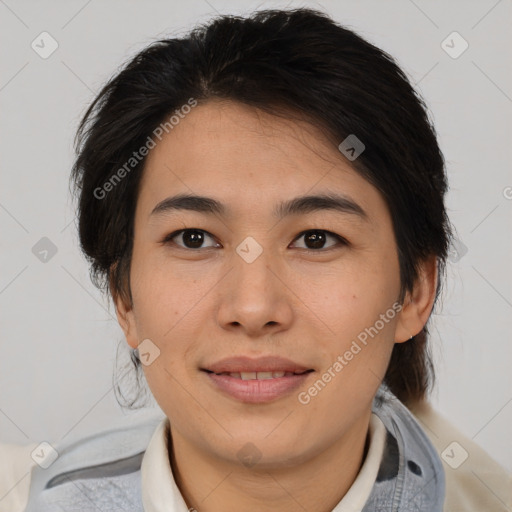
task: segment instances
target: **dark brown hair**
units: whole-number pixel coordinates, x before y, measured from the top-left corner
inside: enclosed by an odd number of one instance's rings
[[[221,16],[191,31],[187,36],[156,41],[139,53],[105,85],[87,111],[77,131],[77,157],[71,176],[79,199],[79,232],[81,247],[91,263],[91,278],[96,285],[131,304],[129,273],[133,242],[134,213],[145,159],[141,159],[104,197],[98,197],[98,191],[130,158],[135,150],[143,146],[156,127],[193,97],[200,105],[214,98],[234,100],[282,116],[299,115],[320,127],[336,145],[354,133],[366,148],[350,165],[380,191],[390,209],[399,257],[402,301],[407,291],[411,291],[421,262],[435,254],[439,266],[436,301],[441,287],[452,230],[444,205],[447,182],[443,157],[424,102],[391,56],[320,11],[303,8],[290,10],[269,10],[257,12],[248,17]],[[426,325],[411,341],[395,344],[384,381],[395,395],[405,403],[424,398],[432,384],[434,373],[427,343],[428,329]],[[140,372],[140,362],[133,351],[132,361]]]

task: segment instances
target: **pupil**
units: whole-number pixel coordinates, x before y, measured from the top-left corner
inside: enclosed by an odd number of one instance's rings
[[[185,245],[189,246],[190,247],[196,248],[200,247],[203,242],[203,234],[199,231],[189,231],[183,234],[183,238]]]
[[[322,247],[325,242],[325,234],[321,232],[317,231],[312,231],[314,232],[310,232],[310,234],[305,236],[306,244],[311,248],[322,248]],[[312,242],[312,244],[308,244],[308,242]],[[312,247],[309,246],[312,245]]]

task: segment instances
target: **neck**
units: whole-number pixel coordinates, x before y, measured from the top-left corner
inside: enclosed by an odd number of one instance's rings
[[[233,512],[241,510],[248,512],[274,511],[289,512],[300,510],[314,510],[320,512],[331,512],[343,497],[356,479],[366,456],[369,444],[368,435],[371,410],[355,421],[347,432],[313,455],[305,454],[301,463],[292,466],[281,464],[264,464],[263,459],[253,467],[245,467],[237,460],[220,459],[200,450],[171,426],[171,436],[169,440],[169,457],[175,481],[185,501],[191,510],[195,509],[200,512]]]

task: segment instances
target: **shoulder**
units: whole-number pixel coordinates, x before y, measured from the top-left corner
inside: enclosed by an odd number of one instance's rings
[[[56,442],[31,443],[25,446],[0,444],[0,512],[28,512],[61,509],[80,510],[76,506],[83,502],[86,509],[96,502],[107,509],[110,503],[127,503],[130,510],[141,510],[137,501],[138,495],[137,484],[140,479],[140,468],[143,455],[156,428],[165,417],[159,409],[141,413],[134,413],[116,422],[115,426],[97,431],[86,436],[77,437],[69,436]]]
[[[476,443],[463,434],[434,408],[428,401],[421,401],[408,407],[419,422],[440,456],[445,471],[446,491],[444,511],[464,510],[466,512],[506,512],[512,509],[512,476]]]
[[[24,510],[26,506],[31,478],[31,472],[36,463],[31,456],[33,450],[37,447],[37,443],[22,445],[0,443],[0,512],[20,512]]]

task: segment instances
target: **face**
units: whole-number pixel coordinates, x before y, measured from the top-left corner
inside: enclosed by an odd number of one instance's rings
[[[117,302],[119,320],[133,349],[145,340],[140,351],[147,382],[157,402],[170,420],[172,432],[215,460],[239,463],[240,449],[250,443],[256,446],[263,465],[293,464],[318,454],[368,420],[372,399],[384,376],[394,343],[404,341],[417,331],[397,305],[400,288],[398,255],[389,211],[381,194],[351,168],[349,161],[317,129],[306,123],[281,119],[233,102],[212,101],[195,107],[149,153],[140,186],[134,225],[134,244],[130,279],[133,307]],[[312,370],[302,375],[251,374],[236,376],[237,369],[270,369],[258,357],[282,357],[289,363],[274,361],[273,370]],[[302,196],[336,195],[345,199],[343,206],[326,208],[327,202],[304,201],[287,210],[278,206]],[[182,194],[208,197],[218,202],[224,209],[213,212],[190,200],[174,206],[166,199]],[[249,358],[249,363],[233,362],[214,366],[222,360],[240,356]],[[205,371],[212,368],[235,373],[219,377]]]

